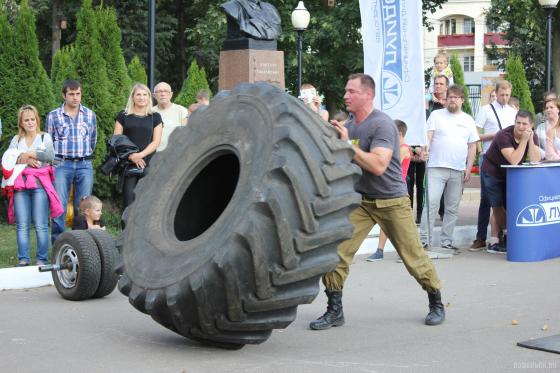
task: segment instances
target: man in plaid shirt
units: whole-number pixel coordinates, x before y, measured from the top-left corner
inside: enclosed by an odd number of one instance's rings
[[[78,212],[78,205],[81,198],[91,195],[93,186],[93,156],[96,143],[96,116],[93,111],[81,105],[81,86],[79,82],[74,80],[67,80],[63,83],[62,92],[64,104],[47,115],[46,125],[47,131],[52,136],[55,153],[55,158],[53,162],[55,166],[55,181],[54,185],[64,209],[64,214],[54,219],[52,223],[51,237],[52,243],[65,230],[66,210],[70,192],[70,186],[74,185],[74,211]]]

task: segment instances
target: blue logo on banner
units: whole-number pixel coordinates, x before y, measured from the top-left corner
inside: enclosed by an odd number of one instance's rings
[[[403,69],[402,62],[401,27],[401,0],[382,0],[382,23],[384,43],[382,72],[381,83],[381,101],[383,110],[391,109],[399,102],[402,94]]]
[[[560,224],[560,202],[547,202],[549,203],[533,204],[522,209],[517,216],[516,223],[516,227],[523,227],[540,226],[554,224]]]

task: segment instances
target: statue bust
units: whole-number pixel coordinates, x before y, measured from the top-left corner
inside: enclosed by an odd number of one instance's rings
[[[273,5],[259,0],[230,0],[220,5],[220,9],[227,15],[227,39],[232,39],[247,38],[259,40],[277,40],[281,32],[281,19],[277,10]]]

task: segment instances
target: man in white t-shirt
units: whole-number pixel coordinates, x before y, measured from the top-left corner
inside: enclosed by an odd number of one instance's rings
[[[432,231],[442,195],[444,195],[445,209],[441,235],[441,248],[457,250],[452,244],[453,233],[457,218],[459,205],[462,195],[463,183],[470,179],[471,170],[476,153],[476,143],[479,139],[475,123],[472,117],[461,110],[464,98],[463,87],[455,85],[449,88],[447,94],[447,108],[433,111],[427,121],[427,148],[424,154],[425,159],[429,157],[427,164],[427,184],[428,194],[426,204],[429,208],[430,222],[427,217],[428,208],[424,208],[421,221],[420,236],[425,248],[432,246],[427,237],[433,238]]]
[[[511,83],[505,80],[501,80],[495,86],[496,100],[482,107],[479,111],[476,118],[476,124],[479,129],[480,135],[483,145],[479,160],[479,169],[482,169],[484,155],[490,146],[494,137],[497,132],[514,124],[517,111],[513,106],[509,105],[512,89]],[[487,230],[490,219],[490,205],[486,197],[485,189],[481,183],[481,197],[478,214],[476,239],[473,242],[469,250],[472,251],[478,251],[486,248],[486,244]]]
[[[176,127],[187,124],[188,116],[188,110],[184,107],[180,105],[172,103],[171,100],[173,93],[169,84],[165,82],[159,82],[154,88],[154,97],[158,104],[151,109],[156,112],[157,112],[161,115],[164,125],[160,143],[156,151],[161,151],[165,149],[170,135]]]

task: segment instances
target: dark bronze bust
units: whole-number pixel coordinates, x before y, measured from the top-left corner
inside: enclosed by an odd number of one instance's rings
[[[274,6],[263,1],[255,0],[230,0],[220,6],[221,10],[227,15],[227,40],[246,38],[271,41],[277,40],[281,32],[281,19],[277,10]]]

